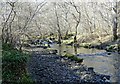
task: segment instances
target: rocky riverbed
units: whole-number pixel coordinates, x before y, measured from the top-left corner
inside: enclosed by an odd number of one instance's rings
[[[36,84],[74,84],[72,83],[77,84],[110,84],[110,76],[105,75],[96,73],[92,67],[88,67],[83,64],[77,63],[74,61],[72,61],[69,59],[68,58],[53,54],[47,54],[43,52],[39,51],[39,52],[34,51],[28,63],[28,69],[27,67],[29,74],[30,72],[30,75],[35,83]]]

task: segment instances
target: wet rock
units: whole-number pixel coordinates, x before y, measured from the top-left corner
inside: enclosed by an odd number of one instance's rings
[[[70,42],[72,43],[67,43],[66,45],[72,46],[74,43],[75,42]]]
[[[111,52],[106,53],[109,55],[111,55]]]
[[[88,72],[83,72],[81,77],[82,81],[82,83],[88,84],[86,83],[91,84],[110,84],[110,83],[109,79],[110,81],[109,77],[111,76],[102,75],[100,74],[96,74],[94,71],[93,73],[86,71]]]
[[[64,51],[62,52],[67,52],[65,51]]]
[[[79,47],[81,45],[77,44],[73,44],[75,48],[76,47]]]
[[[48,53],[53,54],[57,54],[59,52],[57,50],[53,49],[48,51],[50,52]]]
[[[94,68],[92,67],[88,67],[88,71],[90,72],[94,72]]]

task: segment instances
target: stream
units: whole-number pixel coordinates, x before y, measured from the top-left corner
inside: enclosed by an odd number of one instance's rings
[[[51,45],[51,48],[57,49],[58,50],[58,54],[60,55],[64,55],[64,53],[68,53],[77,55],[79,57],[84,59],[83,64],[84,64],[89,67],[94,67],[94,71],[99,73],[101,74],[110,75],[111,77],[111,82],[118,82],[116,83],[120,84],[120,65],[119,67],[120,63],[120,54],[115,53],[111,53],[110,55],[107,54],[109,53],[104,50],[93,49],[79,48],[74,48],[73,46],[69,46],[63,45],[60,46],[56,44],[53,45]]]

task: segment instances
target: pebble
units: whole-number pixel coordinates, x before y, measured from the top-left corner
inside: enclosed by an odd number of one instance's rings
[[[28,65],[28,71],[31,75],[30,74],[31,78],[35,81],[35,84],[84,84],[82,83],[87,84],[92,84],[90,83],[99,84],[109,84],[110,76],[108,76],[94,72],[94,68],[85,66],[83,64],[79,64],[72,61],[66,59],[66,57],[64,60],[64,56],[62,59],[60,56],[56,55],[49,55],[44,53],[44,55],[40,54],[40,53],[39,51],[39,55],[37,51],[37,55],[34,51],[34,54],[32,55],[30,60],[29,61],[27,67]]]

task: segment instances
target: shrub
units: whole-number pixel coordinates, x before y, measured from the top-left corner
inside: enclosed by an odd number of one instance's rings
[[[6,44],[4,42],[2,45],[2,49],[5,50],[13,50],[14,48],[14,46],[10,44]]]
[[[19,84],[34,84],[33,80],[31,79],[28,73],[27,74],[23,74],[22,78],[19,82]]]
[[[30,54],[26,54],[17,50],[18,49],[14,49],[13,46],[12,46],[9,44],[3,44],[2,47],[3,47],[2,56],[2,74],[3,82],[2,80],[3,84],[10,84],[8,83],[12,84],[10,83],[15,84],[17,84],[15,83],[21,84],[17,82],[22,81],[22,79],[25,79],[23,77],[27,76],[26,75],[24,76],[22,75],[26,74],[27,70],[26,72],[26,65],[29,55]],[[27,77],[25,77],[29,79],[26,80],[28,80],[30,79]]]

